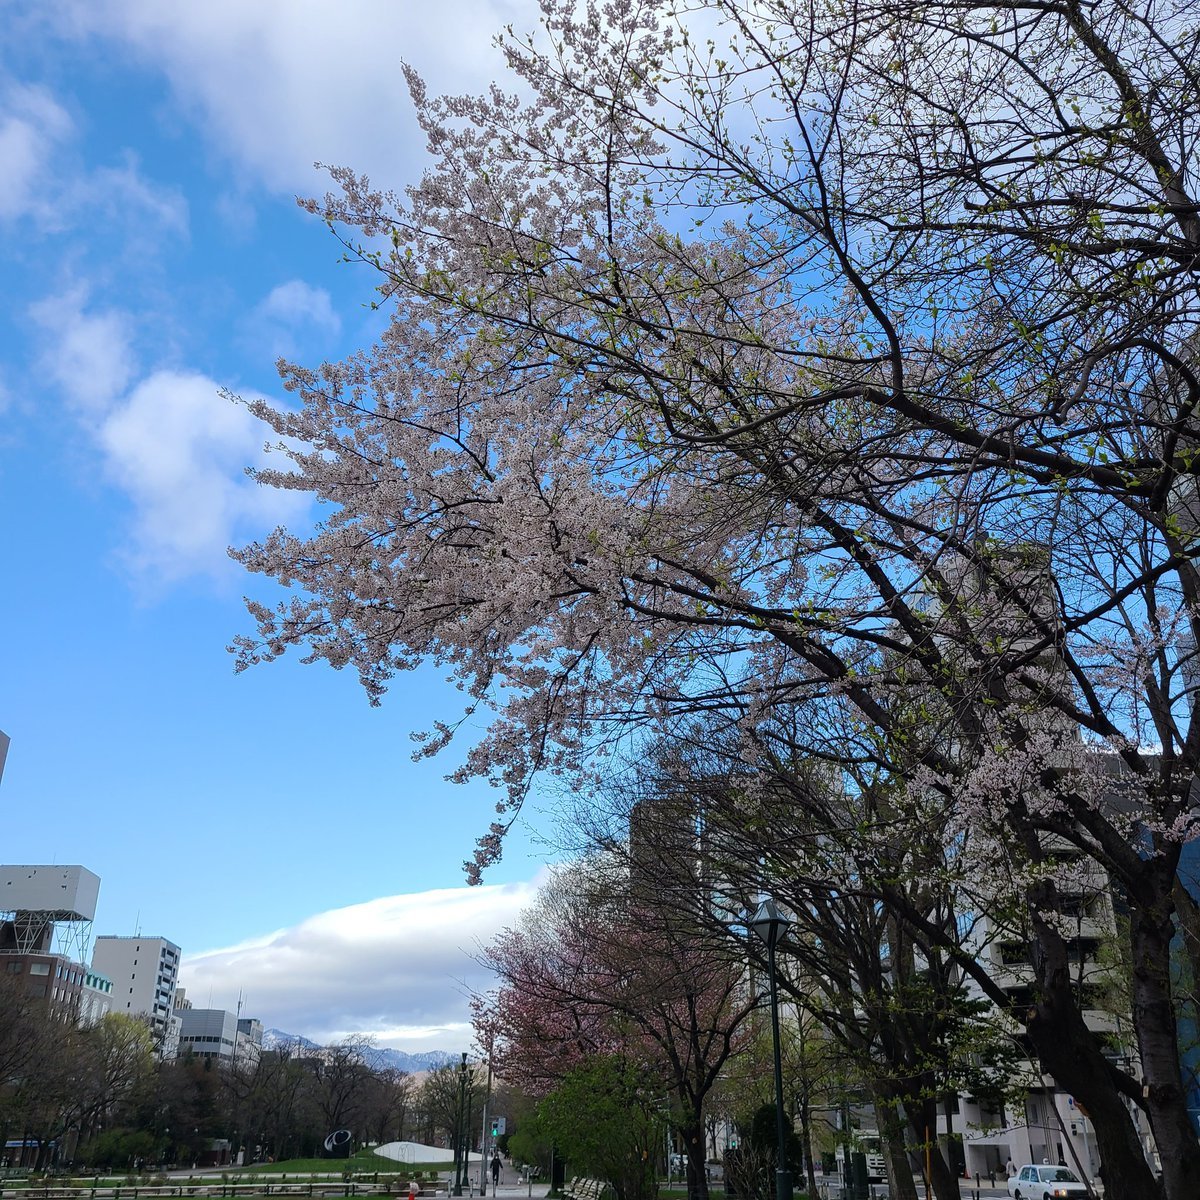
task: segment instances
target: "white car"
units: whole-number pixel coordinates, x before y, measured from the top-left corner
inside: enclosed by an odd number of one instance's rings
[[[1061,1197],[1087,1197],[1088,1187],[1070,1170],[1064,1166],[1032,1165],[1022,1167],[1007,1183],[1009,1195],[1018,1200],[1056,1200]]]

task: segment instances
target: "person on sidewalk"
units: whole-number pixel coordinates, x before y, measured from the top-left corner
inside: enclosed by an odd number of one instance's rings
[[[491,1162],[491,1172],[492,1176],[493,1190],[498,1186],[501,1170],[501,1159],[498,1152],[494,1152]]]

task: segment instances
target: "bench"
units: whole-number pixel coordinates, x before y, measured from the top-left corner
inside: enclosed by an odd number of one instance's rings
[[[572,1200],[603,1200],[603,1194],[610,1187],[606,1182],[587,1178],[574,1178],[563,1189],[565,1196]]]

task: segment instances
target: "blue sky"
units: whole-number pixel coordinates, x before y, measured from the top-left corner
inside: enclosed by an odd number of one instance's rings
[[[0,726],[14,739],[0,793],[0,861],[83,863],[102,877],[96,932],[163,934],[181,944],[195,1000],[230,1005],[245,987],[250,1009],[269,1023],[316,1036],[372,1027],[399,1046],[459,1045],[463,979],[475,981],[465,950],[518,911],[545,855],[534,829],[521,829],[483,892],[463,895],[461,863],[491,818],[493,794],[442,782],[453,761],[412,764],[408,732],[456,709],[457,698],[433,668],[399,680],[383,708],[371,710],[353,677],[289,661],[235,676],[226,643],[250,627],[240,596],[264,585],[227,561],[224,547],[309,516],[296,497],[268,494],[245,480],[244,466],[260,460],[264,431],[219,392],[279,394],[273,360],[282,353],[313,363],[365,344],[375,329],[369,273],[343,264],[329,231],[295,207],[295,197],[325,191],[315,160],[367,170],[379,184],[399,188],[418,174],[424,160],[398,67],[410,60],[438,90],[476,90],[501,72],[490,36],[506,22],[532,26],[533,6],[496,0],[360,0],[335,6],[296,0],[164,5],[153,0],[0,1],[0,274],[0,485],[4,512]],[[296,1002],[294,981],[336,966],[354,987],[384,938],[395,952],[377,994]],[[395,981],[404,973],[428,983],[396,1008]]]

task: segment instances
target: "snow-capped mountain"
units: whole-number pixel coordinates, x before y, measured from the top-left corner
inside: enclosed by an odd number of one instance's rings
[[[438,1067],[457,1060],[458,1056],[446,1051],[438,1050],[410,1053],[386,1047],[373,1047],[364,1050],[364,1058],[368,1066],[374,1069],[397,1069],[413,1073],[430,1071]],[[272,1028],[263,1031],[262,1045],[264,1050],[274,1050],[284,1047],[297,1048],[304,1051],[313,1051],[323,1048],[317,1043],[302,1036]]]

